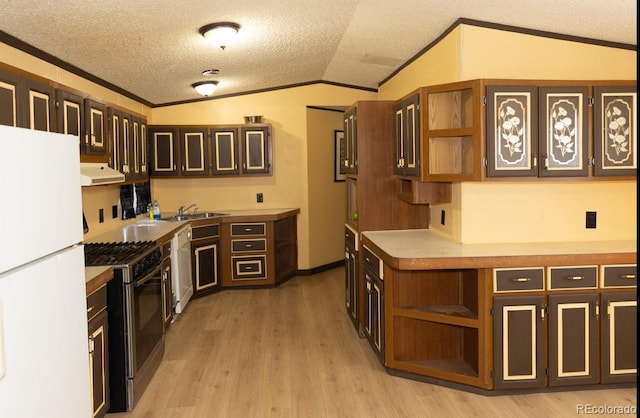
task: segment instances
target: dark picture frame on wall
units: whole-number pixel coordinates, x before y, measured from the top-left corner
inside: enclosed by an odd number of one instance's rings
[[[344,131],[339,130],[335,130],[334,133],[334,182],[342,182],[346,180],[345,171],[343,162],[345,158],[344,141]]]

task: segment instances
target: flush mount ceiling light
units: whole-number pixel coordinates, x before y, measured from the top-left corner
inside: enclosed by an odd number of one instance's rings
[[[203,81],[201,82],[197,82],[191,85],[200,95],[207,97],[205,96],[210,96],[215,90],[219,82],[215,81]]]
[[[219,73],[219,70],[217,69],[208,69],[203,71],[202,70],[202,75],[205,76],[210,76],[215,75]]]
[[[236,36],[240,27],[238,24],[231,22],[219,22],[206,25],[200,28],[199,33],[208,41],[214,45],[224,50],[233,40]]]

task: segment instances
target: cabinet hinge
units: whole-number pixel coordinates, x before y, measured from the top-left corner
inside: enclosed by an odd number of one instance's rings
[[[491,378],[493,379],[494,377],[494,371],[492,368],[489,372]]]
[[[595,104],[595,97],[591,96],[587,98],[587,104],[589,107],[593,107]]]
[[[56,108],[60,108],[60,103],[57,99],[55,102],[55,106]]]
[[[483,158],[482,163],[485,168],[488,167],[488,160],[485,156],[485,158]]]
[[[484,96],[482,98],[482,105],[485,106],[486,106],[487,102],[487,98],[488,97]]]
[[[547,368],[546,367],[544,371],[546,376],[550,375],[549,374],[549,369]]]
[[[493,316],[494,314],[494,309],[492,306],[489,311],[490,316]]]

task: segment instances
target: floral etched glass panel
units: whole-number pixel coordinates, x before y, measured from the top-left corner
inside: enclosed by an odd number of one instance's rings
[[[635,150],[636,140],[635,117],[634,113],[636,97],[635,93],[624,95],[617,93],[608,94],[604,93],[602,97],[603,103],[603,110],[600,116],[602,119],[602,132],[598,133],[602,136],[601,149],[602,166],[606,169],[621,169],[636,168],[636,155]]]
[[[531,169],[531,118],[530,114],[531,104],[531,95],[526,92],[501,92],[495,94],[495,116],[494,125],[496,142],[494,160],[496,171],[511,170]]]
[[[582,158],[584,142],[582,137],[587,134],[583,129],[584,116],[583,111],[585,96],[581,93],[550,93],[545,96],[546,114],[545,128],[546,134],[546,152],[544,156],[544,169],[552,171],[556,170],[582,170],[584,163]]]

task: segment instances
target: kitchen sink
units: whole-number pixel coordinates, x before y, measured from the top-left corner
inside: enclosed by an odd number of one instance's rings
[[[199,212],[201,213],[190,214],[174,215],[170,217],[163,219],[170,221],[184,221],[201,219],[208,218],[223,216],[228,215],[227,213],[209,212]]]

